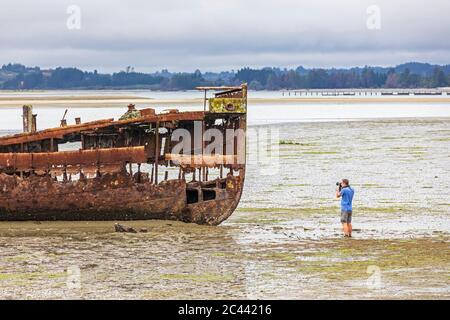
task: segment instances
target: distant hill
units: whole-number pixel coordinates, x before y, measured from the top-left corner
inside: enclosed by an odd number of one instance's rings
[[[401,73],[405,71],[407,68],[412,73],[424,76],[429,76],[433,74],[433,70],[436,68],[440,68],[442,69],[444,73],[448,75],[450,72],[450,65],[438,66],[440,65],[432,65],[427,63],[409,62],[411,63],[407,63],[399,65],[395,68],[396,72]]]
[[[85,71],[75,68],[66,68],[42,69],[38,67],[29,67],[16,63],[11,63],[3,65],[0,70],[0,89],[17,90],[40,89],[69,89],[142,88],[153,90],[188,90],[203,85],[234,85],[244,82],[249,83],[251,89],[260,90],[298,89],[303,88],[413,88],[423,87],[425,88],[450,86],[450,65],[434,65],[427,63],[409,62],[393,67],[358,67],[343,69],[304,68],[302,65],[294,69],[266,67],[260,69],[244,68],[237,71],[208,72],[203,73],[198,70],[192,73],[172,73],[165,69],[159,72],[151,73],[143,73],[137,72],[131,66],[122,71],[110,74],[103,74],[96,71]]]

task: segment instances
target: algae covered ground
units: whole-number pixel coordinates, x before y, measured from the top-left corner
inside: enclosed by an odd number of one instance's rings
[[[434,119],[420,120],[404,119],[400,120],[355,121],[285,124],[250,127],[248,170],[244,195],[238,209],[227,222],[217,227],[200,226],[167,221],[143,221],[124,223],[131,226],[148,229],[149,233],[127,234],[114,233],[114,222],[48,222],[0,223],[0,298],[51,299],[163,299],[238,298],[263,299],[267,298],[348,299],[450,299],[450,119]],[[354,239],[344,239],[341,234],[339,220],[339,201],[334,198],[335,182],[344,177],[349,179],[356,191],[354,214]],[[266,140],[267,154],[261,155],[261,144],[253,139]]]

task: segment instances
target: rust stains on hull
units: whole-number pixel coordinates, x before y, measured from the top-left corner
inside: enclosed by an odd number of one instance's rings
[[[214,187],[207,189],[219,195],[217,199],[201,201],[197,203],[188,205],[186,199],[186,189],[194,187],[182,180],[167,180],[155,185],[147,181],[138,183],[126,173],[117,174],[106,174],[98,178],[63,183],[55,181],[49,177],[32,177],[25,179],[15,176],[0,174],[0,221],[27,221],[31,220],[42,221],[64,220],[69,221],[142,220],[153,219],[176,220],[192,223],[214,225],[218,225],[231,215],[239,200],[243,188],[233,187],[241,184],[241,176],[229,177],[217,183],[226,185],[224,189]],[[202,184],[194,183],[196,187],[202,195]]]

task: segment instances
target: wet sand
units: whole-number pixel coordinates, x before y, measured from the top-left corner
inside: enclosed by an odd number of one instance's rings
[[[316,240],[286,234],[282,227],[275,224],[255,225],[238,225],[232,223],[216,228],[187,225],[175,222],[148,221],[127,223],[136,227],[145,226],[151,232],[138,234],[117,234],[112,232],[112,223],[29,223],[1,224],[0,246],[2,254],[0,273],[0,298],[5,299],[21,298],[30,299],[173,299],[232,298],[253,299],[274,298],[319,299],[362,299],[449,298],[448,275],[449,261],[448,236],[444,235],[429,238],[401,239],[365,239],[360,235],[352,240],[342,239],[338,236]]]
[[[165,221],[140,221],[123,223],[137,228],[146,227],[149,233],[127,234],[114,233],[114,222],[50,222],[0,223],[0,298],[101,299],[166,299],[237,298],[262,299],[266,298],[347,299],[450,299],[450,204],[448,194],[450,187],[450,119],[405,119],[391,120],[283,124],[258,127],[254,129],[279,131],[279,140],[269,141],[269,151],[279,155],[279,162],[265,162],[256,156],[256,143],[250,136],[248,172],[244,194],[238,209],[227,222],[215,228]],[[355,232],[353,239],[344,239],[341,234],[339,219],[339,203],[334,197],[335,181],[348,176],[356,191],[354,217]]]

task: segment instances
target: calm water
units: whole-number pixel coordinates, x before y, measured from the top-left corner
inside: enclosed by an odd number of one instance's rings
[[[450,197],[450,118],[386,119],[391,112],[410,118],[429,112],[434,115],[445,114],[450,107],[433,105],[393,106],[314,105],[308,106],[250,106],[250,129],[248,173],[243,198],[238,209],[228,221],[216,228],[161,221],[147,221],[127,223],[132,226],[149,228],[149,232],[140,234],[117,234],[113,232],[113,222],[85,223],[0,223],[0,298],[137,298],[141,299],[188,298],[392,298],[450,298]],[[356,191],[354,221],[355,233],[353,239],[342,239],[339,221],[339,203],[334,197],[335,181],[348,176]],[[1,128],[19,128],[12,121],[14,111],[0,111]],[[121,110],[113,108],[97,110],[76,109],[86,117],[107,113],[119,115]],[[263,157],[254,137],[265,140]],[[56,122],[60,116],[53,115],[54,109],[42,109]],[[272,124],[259,125],[257,119],[265,119]]]
[[[450,103],[438,102],[447,96],[428,97],[437,102],[429,103],[363,103],[365,104],[295,102],[289,101],[289,97],[283,96],[281,92],[262,91],[262,92],[249,92],[249,98],[279,99],[276,103],[268,104],[257,100],[249,105],[249,124],[254,125],[293,122],[341,121],[352,120],[399,118],[450,117]],[[202,98],[202,93],[196,91],[174,92],[151,92],[138,90],[128,91],[66,91],[18,92],[0,92],[0,98],[23,96],[30,97],[55,97],[104,96],[117,97],[130,96],[167,100],[178,100],[189,99],[181,104],[172,105],[150,106],[160,112],[170,108],[177,108],[182,111],[197,110],[202,110],[203,105],[188,100]],[[119,118],[126,110],[127,101],[113,103],[113,107],[106,105],[98,105],[94,108],[79,108],[62,105],[58,108],[52,107],[43,103],[34,107],[34,112],[38,114],[38,129],[58,126],[66,108],[70,109],[67,115],[68,123],[74,123],[74,117],[81,117],[83,122],[109,118]],[[19,130],[22,126],[22,111],[20,107],[9,107],[5,105],[0,107],[0,130]],[[136,107],[141,108],[150,107],[144,103],[138,103]],[[371,98],[363,96],[359,99]]]

